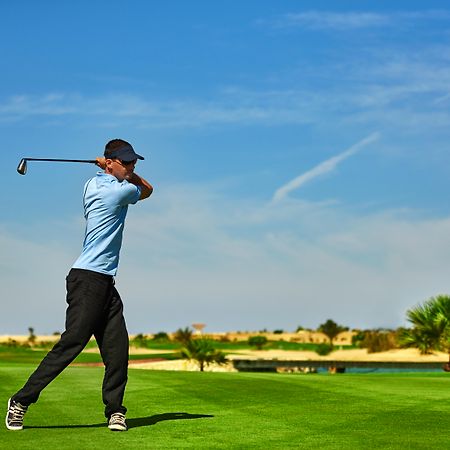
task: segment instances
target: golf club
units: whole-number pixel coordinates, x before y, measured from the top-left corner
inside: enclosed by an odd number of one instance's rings
[[[97,160],[84,160],[66,159],[62,159],[40,158],[22,158],[17,168],[17,172],[22,175],[25,175],[27,171],[27,162],[30,161],[37,161],[58,162],[66,162],[87,163],[96,164]]]

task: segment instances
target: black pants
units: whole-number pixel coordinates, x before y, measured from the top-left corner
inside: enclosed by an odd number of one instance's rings
[[[42,390],[70,364],[84,348],[90,339],[94,335],[99,347],[105,367],[105,371],[102,389],[102,395],[105,406],[105,416],[109,417],[114,412],[126,413],[126,409],[122,404],[127,379],[128,357],[128,335],[123,315],[123,305],[119,294],[114,286],[113,277],[88,270],[76,269],[71,269],[66,279],[67,293],[66,329],[60,340],[44,358],[36,370],[30,377],[22,389],[13,396],[14,400],[26,405],[36,402]]]

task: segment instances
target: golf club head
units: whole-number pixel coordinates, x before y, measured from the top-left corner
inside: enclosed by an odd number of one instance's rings
[[[17,168],[17,172],[22,175],[25,175],[27,171],[27,161],[25,158],[21,160]]]

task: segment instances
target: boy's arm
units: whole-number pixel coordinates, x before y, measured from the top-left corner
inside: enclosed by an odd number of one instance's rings
[[[135,185],[140,187],[141,191],[141,194],[139,200],[142,200],[149,197],[152,194],[153,190],[153,186],[146,180],[135,173],[133,173],[130,178],[127,179],[127,181]]]
[[[142,200],[149,197],[153,193],[153,188],[151,184],[147,181],[135,173],[134,173],[126,180],[129,182],[141,188],[141,194],[139,200]],[[106,159],[103,157],[97,157],[96,160],[97,161],[96,165],[104,170],[106,167]]]

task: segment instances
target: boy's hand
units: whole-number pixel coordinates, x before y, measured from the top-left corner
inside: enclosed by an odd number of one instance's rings
[[[102,157],[97,157],[96,160],[96,165],[102,169],[103,170],[105,170],[106,166],[106,158]]]

